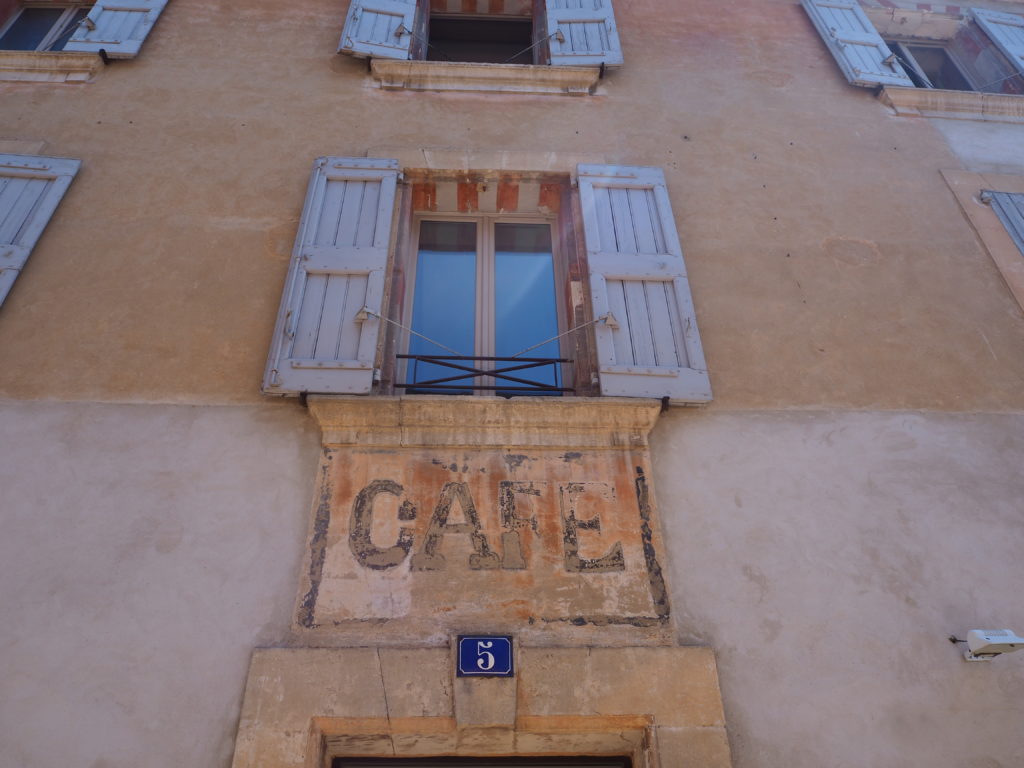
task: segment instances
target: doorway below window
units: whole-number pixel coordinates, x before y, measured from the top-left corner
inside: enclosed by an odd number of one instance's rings
[[[330,768],[631,768],[632,762],[630,758],[625,756],[589,756],[569,757],[560,756],[556,757],[479,757],[403,758],[334,758]]]

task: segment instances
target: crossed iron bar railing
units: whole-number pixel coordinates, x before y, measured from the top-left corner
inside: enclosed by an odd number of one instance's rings
[[[408,390],[465,391],[536,392],[575,392],[573,388],[547,384],[509,375],[511,373],[552,366],[553,378],[557,383],[560,379],[558,365],[573,362],[569,359],[553,358],[501,357],[409,354],[398,354],[397,359],[411,360],[414,364],[406,366],[406,377],[413,381],[394,385]],[[430,379],[418,380],[418,366],[421,362],[459,371],[459,375],[447,376]],[[486,368],[463,364],[470,363],[511,363],[503,367]],[[482,377],[489,377],[495,380],[495,384],[481,384],[476,381]],[[472,382],[453,384],[468,378],[473,378]],[[511,382],[506,384],[497,382]]]

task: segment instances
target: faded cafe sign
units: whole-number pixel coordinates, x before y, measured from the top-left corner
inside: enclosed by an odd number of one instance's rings
[[[645,451],[537,451],[513,454],[493,449],[325,448],[297,618],[298,626],[311,629],[364,621],[420,619],[448,624],[478,620],[534,624],[657,624],[667,617],[669,608],[658,557],[661,545],[648,488]]]

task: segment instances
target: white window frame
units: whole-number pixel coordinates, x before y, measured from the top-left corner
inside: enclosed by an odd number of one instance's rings
[[[415,213],[412,218],[409,267],[407,281],[408,289],[403,299],[403,317],[408,318],[411,327],[415,297],[416,273],[418,265],[421,224],[426,221],[445,222],[473,222],[477,224],[476,256],[477,260],[475,302],[475,324],[474,354],[481,357],[494,356],[495,310],[494,286],[495,254],[494,226],[499,223],[546,224],[550,227],[557,325],[557,334],[566,334],[568,324],[563,287],[567,279],[567,267],[559,247],[557,216],[532,213]],[[562,386],[572,387],[572,364],[561,364],[559,376]],[[404,354],[408,354],[411,338],[408,330],[401,328],[397,348]],[[408,382],[409,370],[408,361],[401,361],[407,364],[396,367],[401,380]],[[566,357],[564,336],[559,339],[559,357]],[[492,380],[481,377],[480,384],[493,384]],[[443,349],[437,348],[437,354],[446,354]],[[485,390],[474,394],[494,394]]]
[[[20,4],[18,8],[0,29],[0,38],[2,38],[15,23],[20,16],[28,9],[44,9],[63,8],[64,12],[58,19],[34,50],[38,52],[49,52],[50,48],[63,33],[67,31],[72,19],[78,10],[86,8],[92,8],[95,2],[49,3],[28,2]],[[12,50],[8,49],[0,48],[0,50]]]

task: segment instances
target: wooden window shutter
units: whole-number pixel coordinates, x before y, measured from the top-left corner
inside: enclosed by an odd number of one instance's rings
[[[565,66],[598,66],[602,64],[610,68],[619,67],[624,61],[611,0],[545,0],[547,33],[549,37],[550,64]]]
[[[712,396],[680,244],[661,168],[581,165],[578,174],[594,315],[601,391],[602,395],[664,398],[680,403],[707,402]]]
[[[803,6],[823,40],[851,84],[866,87],[885,85],[914,87],[913,82],[895,56],[872,25],[856,0],[801,0]]]
[[[304,392],[366,394],[372,389],[374,366],[382,322],[380,318],[398,178],[398,161],[384,159],[328,157],[317,159],[311,177],[271,347],[263,388],[267,393],[296,394]]]
[[[0,158],[0,304],[2,304],[48,222],[80,167],[80,160],[73,159],[2,154]]]
[[[983,200],[990,202],[995,212],[1006,228],[1024,258],[1024,194],[1014,194],[1001,192],[985,191],[983,195]]]
[[[1000,50],[1008,57],[1019,72],[1024,75],[1024,16],[1002,12],[980,9],[970,9],[975,20],[989,36]]]
[[[359,57],[374,57],[405,60],[410,59],[418,0],[351,0],[338,50]]]
[[[110,58],[133,58],[138,54],[142,45],[165,6],[168,0],[97,0],[86,18],[79,26],[65,46],[65,51],[97,52],[103,49]]]

